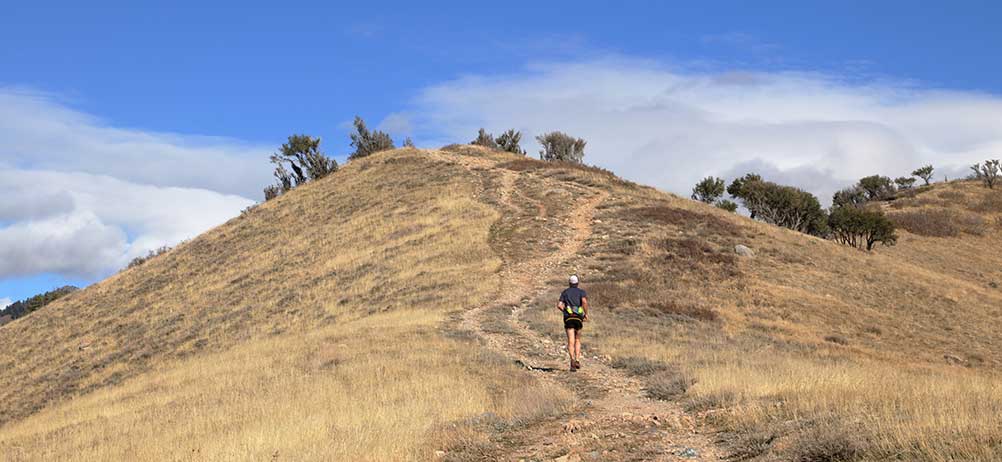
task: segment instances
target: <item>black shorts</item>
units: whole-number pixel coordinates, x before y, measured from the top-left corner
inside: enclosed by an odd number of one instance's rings
[[[583,323],[581,319],[576,317],[568,317],[564,319],[564,323],[565,329],[568,328],[578,330],[582,329]]]

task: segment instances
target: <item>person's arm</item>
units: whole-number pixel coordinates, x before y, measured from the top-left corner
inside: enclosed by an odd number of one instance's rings
[[[588,320],[588,312],[589,304],[587,298],[588,297],[582,297],[582,306],[584,313],[584,320]]]
[[[562,313],[564,310],[566,306],[562,298],[561,298],[556,306],[557,309]]]

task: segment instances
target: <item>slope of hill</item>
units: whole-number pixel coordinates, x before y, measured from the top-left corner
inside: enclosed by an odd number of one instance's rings
[[[984,225],[980,231],[936,237],[903,232],[899,245],[869,254],[767,225],[621,180],[596,169],[540,162],[468,146],[438,151],[396,150],[353,162],[329,178],[298,188],[167,253],[33,313],[33,322],[5,325],[0,340],[0,459],[9,460],[123,459],[430,459],[480,460],[557,457],[569,452],[602,460],[673,459],[689,448],[706,457],[725,452],[746,459],[854,460],[879,458],[992,460],[999,458],[1002,398],[996,373],[1002,361],[1002,334],[993,328],[1002,306],[1002,257],[996,195],[964,183],[945,184],[892,207],[892,213],[917,212],[962,202]],[[592,299],[594,321],[585,330],[588,360],[579,375],[565,373],[553,300],[572,271],[581,275]],[[753,248],[752,259],[734,255],[736,243]]]

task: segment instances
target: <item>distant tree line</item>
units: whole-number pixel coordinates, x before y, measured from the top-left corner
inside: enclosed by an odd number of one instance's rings
[[[926,165],[912,171],[910,176],[904,176],[893,179],[878,174],[862,178],[852,186],[833,193],[831,207],[826,210],[812,194],[797,188],[766,181],[759,174],[751,173],[733,180],[725,189],[723,178],[706,177],[694,186],[691,198],[732,211],[737,210],[737,203],[722,198],[725,191],[747,209],[751,218],[869,251],[877,244],[894,245],[897,240],[894,224],[874,202],[894,200],[903,193],[912,194],[918,178],[923,180],[925,188],[930,184],[934,171],[933,165]],[[1002,163],[998,160],[989,160],[972,166],[971,179],[981,181],[985,187],[993,189],[1002,175]]]
[[[274,167],[275,183],[267,186],[263,190],[266,201],[273,199],[303,184],[320,179],[340,169],[338,163],[322,151],[320,138],[302,134],[288,136],[287,141],[269,158]],[[535,137],[541,146],[539,154],[541,160],[583,163],[586,141],[555,130]],[[389,134],[379,130],[370,130],[362,118],[356,116],[353,123],[354,130],[349,136],[353,150],[347,157],[351,161],[383,151],[395,149],[396,145]],[[476,137],[470,144],[526,156],[526,151],[521,147],[522,133],[512,128],[496,137],[481,127]],[[403,143],[404,148],[415,148],[413,141],[408,136]]]
[[[874,202],[895,199],[901,193],[914,189],[918,178],[928,187],[934,172],[933,165],[925,165],[913,171],[910,176],[904,176],[893,179],[878,174],[862,178],[852,186],[833,193],[831,208],[825,209],[814,195],[801,189],[764,180],[759,174],[751,173],[735,179],[726,188],[723,178],[706,177],[694,186],[691,197],[696,200],[734,212],[738,203],[722,198],[725,192],[747,210],[751,218],[804,233],[832,240],[838,243],[870,251],[878,244],[893,245],[897,242],[895,225]],[[1002,174],[1002,168],[997,160],[971,166],[975,173],[974,177],[982,181],[991,189]]]
[[[9,316],[13,319],[18,319],[45,306],[54,301],[80,289],[73,286],[65,286],[44,293],[33,296],[24,300],[18,301],[0,310],[0,317]]]

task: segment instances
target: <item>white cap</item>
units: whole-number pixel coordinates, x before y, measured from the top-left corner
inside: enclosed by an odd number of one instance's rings
[[[572,284],[578,284],[579,282],[578,276],[576,275],[571,275],[569,279],[569,283]]]

